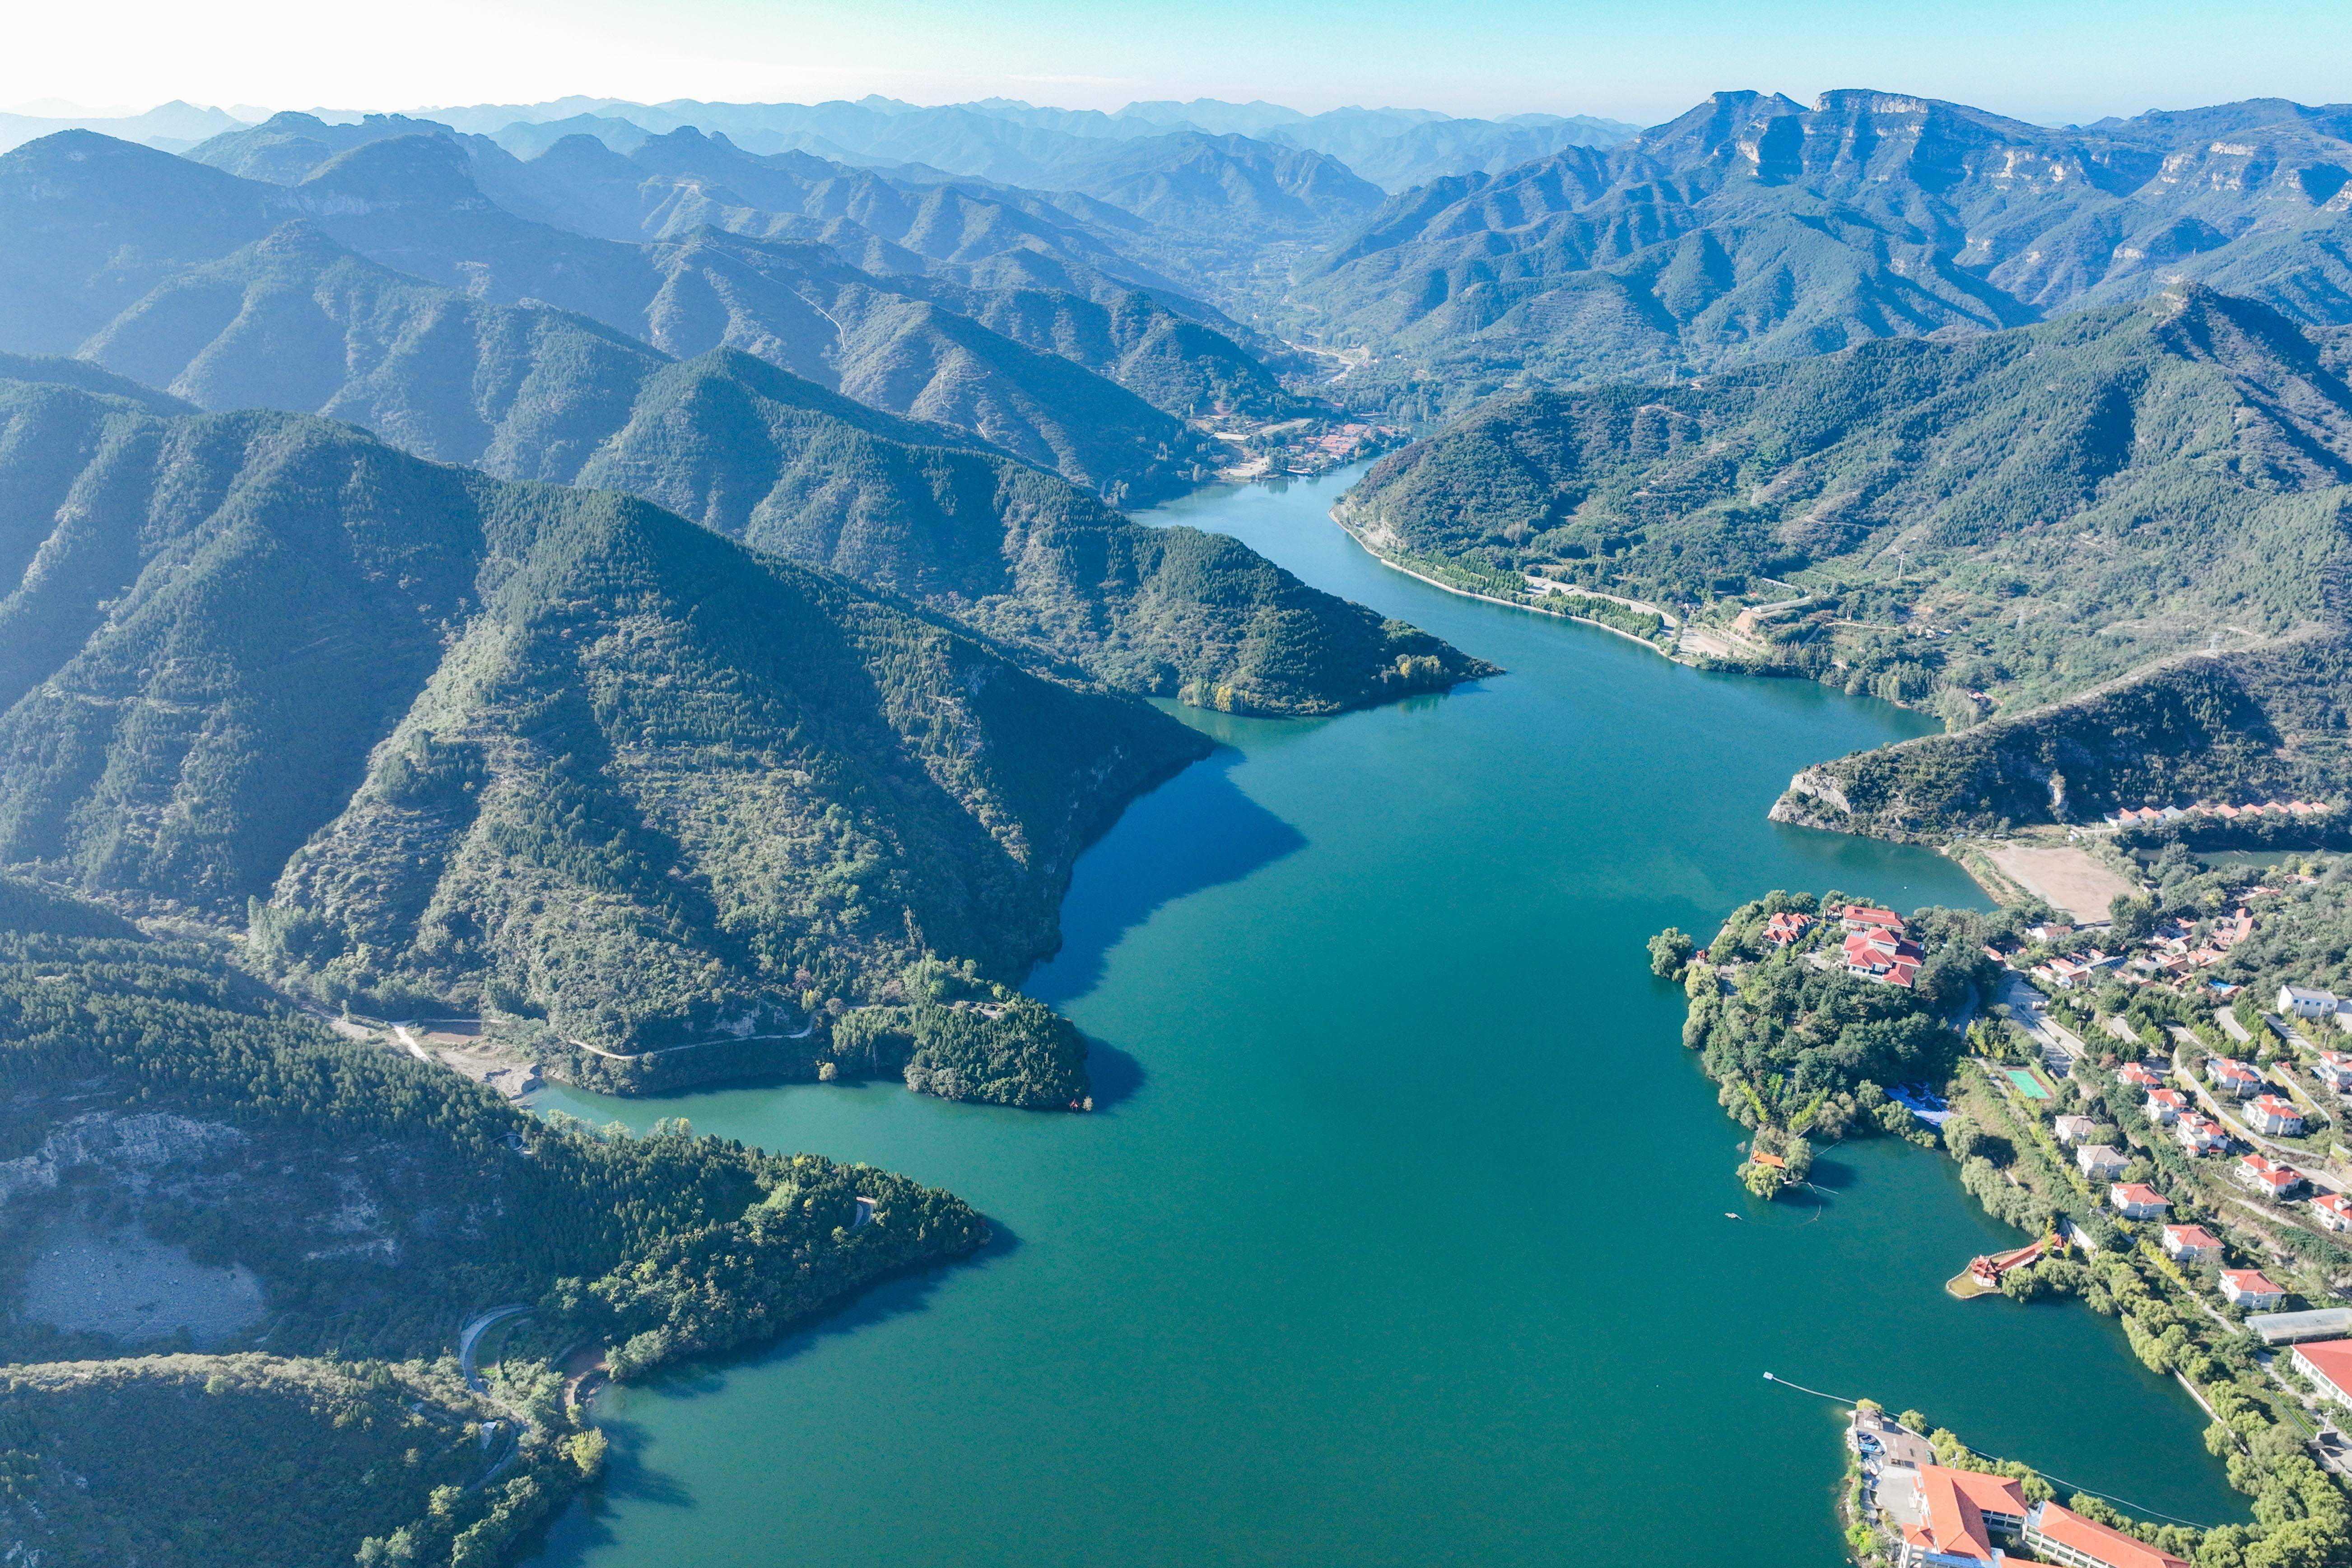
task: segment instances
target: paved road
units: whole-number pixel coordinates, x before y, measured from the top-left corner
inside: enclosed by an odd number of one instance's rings
[[[475,1358],[479,1341],[485,1332],[498,1322],[532,1310],[528,1304],[515,1303],[494,1308],[475,1315],[461,1327],[459,1341],[459,1357],[462,1375],[468,1388],[478,1393],[488,1393],[487,1386],[476,1371]]]

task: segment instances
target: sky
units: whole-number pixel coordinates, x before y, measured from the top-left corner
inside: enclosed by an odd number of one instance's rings
[[[2352,5],[2346,0],[1988,0],[1925,5],[1915,0],[417,0],[363,9],[301,0],[84,0],[16,8],[0,59],[0,107],[134,110],[173,99],[226,106],[397,110],[591,95],[638,100],[816,100],[877,92],[926,104],[998,95],[1070,107],[1113,109],[1137,99],[1265,99],[1312,111],[1349,104],[1430,108],[1454,114],[1587,113],[1655,124],[1721,89],[1779,90],[1806,102],[1825,88],[1866,87],[1955,100],[2050,125],[2263,95],[2322,103],[2352,98]]]

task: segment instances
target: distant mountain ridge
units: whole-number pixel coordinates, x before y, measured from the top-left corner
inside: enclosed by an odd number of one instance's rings
[[[1417,416],[1438,417],[1500,387],[1639,374],[1688,374],[1753,358],[1793,358],[1877,337],[1994,331],[2073,309],[2141,296],[2186,279],[2265,300],[2313,325],[2352,321],[2346,220],[2352,203],[2352,110],[2263,100],[2055,131],[1927,98],[1853,89],[1825,93],[1811,109],[1775,94],[1726,93],[1609,150],[1571,148],[1499,174],[1451,177],[1401,195],[1300,279],[1292,321],[1337,342],[1375,346],[1383,362],[1357,380],[1366,398],[1403,397]]]
[[[810,105],[706,103],[681,100],[653,105],[584,97],[530,105],[484,105],[415,111],[467,132],[491,136],[517,150],[541,142],[539,128],[551,122],[589,119],[607,122],[615,140],[629,139],[622,125],[654,135],[690,126],[761,153],[798,151],[850,163],[918,165],[1020,185],[1064,189],[1064,165],[1087,155],[1076,143],[1133,141],[1176,132],[1245,136],[1335,157],[1358,175],[1393,192],[1448,174],[1497,169],[1570,145],[1608,145],[1634,134],[1637,127],[1597,117],[1521,114],[1486,121],[1415,110],[1345,108],[1313,115],[1269,103],[1232,104],[1213,100],[1137,102],[1115,112],[1058,109],[1001,99],[928,108],[881,98]]]
[[[1291,402],[1272,377],[1227,339],[1121,294],[1107,308],[1078,300],[1003,299],[862,274],[822,250],[696,229],[678,241],[630,245],[520,218],[486,198],[473,180],[462,149],[444,136],[399,134],[357,141],[289,187],[249,180],[116,142],[68,133],[0,155],[0,349],[69,353],[110,331],[118,313],[177,309],[175,332],[197,331],[187,311],[207,298],[226,308],[219,266],[296,218],[375,261],[488,301],[545,301],[583,314],[674,356],[732,345],[896,411],[949,420],[1093,489],[1145,500],[1181,489],[1216,455],[1176,416],[1093,371],[1130,377],[1181,410],[1237,403],[1273,411]],[[955,310],[979,306],[1029,334],[1032,349]],[[103,240],[88,226],[110,213]]]

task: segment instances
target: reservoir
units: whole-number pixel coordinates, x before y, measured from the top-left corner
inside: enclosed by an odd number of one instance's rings
[[[2072,1303],[1954,1302],[1941,1286],[1973,1254],[2018,1240],[1963,1195],[1948,1160],[1885,1138],[1828,1150],[1818,1204],[1757,1205],[1734,1178],[1741,1133],[1679,1042],[1681,994],[1648,973],[1644,941],[1670,922],[1706,941],[1734,904],[1775,887],[1846,889],[1895,906],[1985,901],[1958,867],[1930,852],[1771,825],[1764,813],[1800,765],[1922,731],[1921,716],[1804,683],[1699,674],[1612,634],[1454,595],[1380,566],[1326,518],[1351,470],[1321,481],[1214,490],[1150,515],[1236,535],[1312,584],[1415,622],[1510,672],[1451,694],[1327,721],[1263,721],[1184,712],[1226,747],[1139,803],[1080,863],[1064,913],[1065,949],[1027,983],[1093,1038],[1097,1112],[1060,1116],[944,1103],[888,1085],[755,1087],[626,1101],[552,1089],[538,1102],[600,1121],[688,1117],[697,1131],[886,1166],[954,1191],[992,1216],[1002,1238],[972,1263],[892,1284],[769,1352],[599,1395],[615,1458],[604,1500],[558,1522],[538,1561],[580,1568],[1314,1564],[1805,1565],[1836,1563],[1841,1408],[1763,1378],[1923,1410],[1977,1447],[2202,1525],[2247,1516],[2199,1440],[2204,1419],[2183,1390],[2133,1360],[2116,1324]]]

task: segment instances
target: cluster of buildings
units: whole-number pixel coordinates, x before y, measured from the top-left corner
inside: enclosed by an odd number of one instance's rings
[[[2067,990],[2092,985],[2113,972],[2143,984],[2182,980],[2221,961],[2233,948],[2254,933],[2254,921],[2242,905],[2230,917],[2215,921],[2206,937],[2196,937],[2193,925],[2175,919],[2165,922],[2142,943],[2140,952],[2128,954],[2092,946],[2052,956],[2031,969],[2032,977],[2053,990]],[[2046,947],[2067,942],[2077,934],[2072,927],[2047,924],[2030,929],[2027,937]]]
[[[1905,919],[1891,910],[1850,903],[1833,914],[1843,936],[1839,957],[1845,972],[1857,977],[1908,988],[1912,985],[1924,957],[1923,948],[1909,935]],[[1762,935],[1775,947],[1786,948],[1822,924],[1822,920],[1810,914],[1784,910],[1769,917]]]
[[[1906,922],[1892,910],[1860,905],[1847,905],[1840,914],[1840,924],[1844,935],[1841,954],[1847,973],[1863,978],[1908,988],[1913,984],[1924,951],[1909,938]]]
[[[1862,1460],[1867,1505],[1896,1540],[1895,1568],[1989,1568],[2006,1560],[2009,1549],[2021,1545],[2042,1561],[2082,1568],[2190,1568],[2184,1560],[2053,1502],[2029,1503],[2020,1482],[2000,1475],[1948,1467],[1938,1462],[1930,1445],[1874,1411],[1859,1409],[1853,1416],[1849,1438]]]
[[[2324,803],[2269,800],[2240,806],[2229,804],[2198,804],[2187,807],[2168,806],[2160,808],[2147,806],[2108,814],[2104,819],[2107,824],[2121,827],[2151,826],[2189,816],[2210,816],[2225,820],[2272,816],[2302,817],[2326,814],[2335,808]]]

